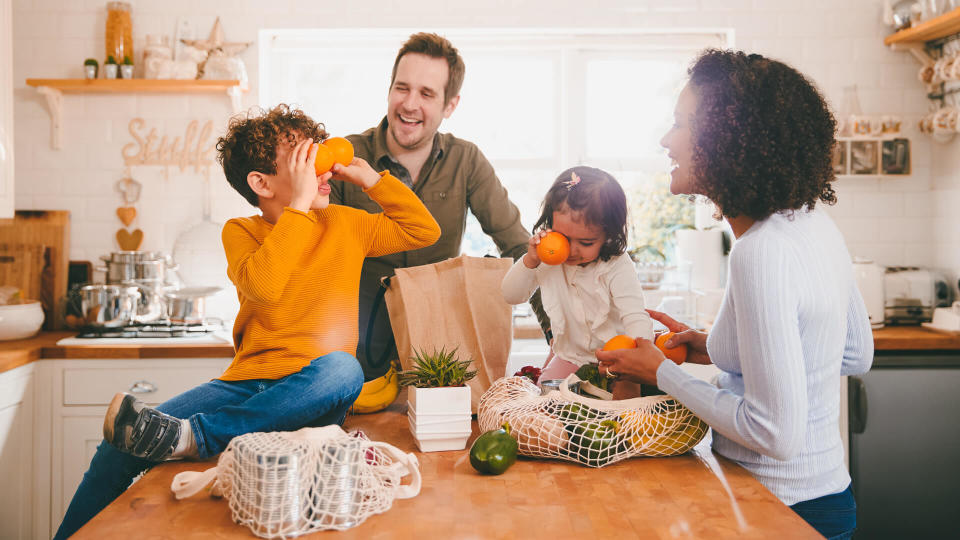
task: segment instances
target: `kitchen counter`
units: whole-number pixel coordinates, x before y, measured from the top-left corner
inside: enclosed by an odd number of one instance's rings
[[[894,351],[928,351],[937,350],[946,351],[951,350],[960,352],[960,334],[937,330],[920,326],[889,326],[873,331],[875,351],[879,352]]]
[[[168,345],[144,345],[133,338],[122,344],[98,344],[79,346],[58,346],[57,341],[77,334],[69,331],[45,331],[29,339],[0,342],[0,373],[4,372],[40,359],[149,359],[166,358],[229,358],[234,356],[234,349],[232,343],[204,344],[172,343]]]
[[[394,501],[393,508],[345,532],[329,534],[337,538],[612,538],[748,538],[815,539],[821,536],[740,467],[722,458],[717,458],[745,524],[739,525],[736,511],[719,478],[694,454],[668,458],[635,458],[597,470],[566,462],[522,458],[502,476],[481,476],[470,466],[467,451],[419,453],[408,427],[404,394],[383,413],[348,417],[345,429],[362,428],[371,439],[389,442],[404,451],[415,453],[420,461],[423,489],[412,499]],[[203,470],[216,464],[211,462],[170,462],[155,467],[72,537],[85,539],[174,538],[254,538],[247,527],[233,523],[227,501],[201,493],[183,501],[175,500],[169,488],[175,474],[185,470]],[[709,453],[709,448],[702,444],[696,451]],[[476,421],[470,442],[478,435]]]

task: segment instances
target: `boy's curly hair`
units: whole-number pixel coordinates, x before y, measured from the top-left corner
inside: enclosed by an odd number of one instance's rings
[[[569,211],[581,214],[585,222],[603,229],[606,239],[599,252],[599,258],[605,262],[615,255],[623,254],[626,248],[627,236],[627,209],[625,193],[615,178],[610,174],[600,169],[586,166],[577,166],[563,171],[556,179],[544,198],[540,216],[533,228],[534,232],[553,227],[553,215],[555,211]],[[570,185],[573,172],[580,180]]]
[[[228,182],[253,206],[259,206],[258,196],[250,187],[246,179],[250,172],[255,171],[270,175],[277,174],[276,159],[278,146],[285,143],[291,147],[304,138],[309,138],[316,142],[323,142],[328,136],[323,124],[314,121],[302,111],[285,104],[280,104],[267,111],[257,109],[249,113],[246,117],[238,116],[231,119],[226,134],[217,141],[217,160],[222,166]]]
[[[781,211],[813,208],[818,201],[833,205],[837,198],[830,184],[836,178],[832,166],[836,122],[824,99],[812,83],[792,67],[756,54],[708,49],[702,53],[689,70],[691,87],[699,100],[691,127],[693,134],[693,175],[698,188],[717,205],[722,214],[729,217],[745,216],[759,220]]]

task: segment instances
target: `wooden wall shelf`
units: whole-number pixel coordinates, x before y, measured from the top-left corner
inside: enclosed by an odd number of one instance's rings
[[[884,39],[884,45],[916,43],[921,44],[925,42],[934,40],[960,32],[960,7],[913,27],[891,34]]]
[[[45,96],[51,118],[51,146],[55,149],[62,148],[61,131],[61,122],[64,93],[225,93],[230,100],[233,113],[240,112],[240,94],[246,90],[238,80],[194,80],[136,79],[27,79],[26,84],[37,89],[39,93]]]

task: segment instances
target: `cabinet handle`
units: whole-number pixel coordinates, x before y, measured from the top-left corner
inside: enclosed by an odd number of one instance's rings
[[[155,384],[145,380],[140,380],[133,383],[129,390],[131,393],[140,394],[144,394],[153,393],[157,391],[157,387]]]
[[[852,433],[859,434],[865,431],[867,424],[868,405],[866,388],[863,380],[857,377],[850,377],[849,381],[850,421],[850,429]]]

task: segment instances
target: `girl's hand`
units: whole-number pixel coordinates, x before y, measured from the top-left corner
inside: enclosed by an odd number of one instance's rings
[[[302,211],[308,211],[313,201],[317,196],[319,184],[331,178],[329,173],[317,177],[314,165],[317,149],[317,145],[310,139],[304,139],[291,150],[286,159],[278,163],[278,176],[286,178],[290,185],[291,195],[290,207]]]
[[[530,239],[528,243],[528,251],[523,258],[525,266],[531,269],[537,268],[542,263],[537,252],[537,247],[543,237],[550,232],[550,229],[545,229],[534,234]]]
[[[357,185],[366,190],[371,188],[379,182],[381,176],[363,159],[355,156],[350,165],[344,166],[339,163],[335,163],[331,170],[334,179],[351,183]]]
[[[600,373],[615,375],[622,379],[636,383],[657,384],[657,370],[662,362],[667,361],[662,352],[651,341],[641,338],[637,338],[637,348],[605,351],[599,349],[594,352],[598,360]]]
[[[648,309],[646,310],[653,319],[665,325],[670,331],[676,334],[665,342],[665,347],[672,348],[686,343],[688,349],[686,362],[708,365],[712,363],[707,350],[706,344],[707,334],[702,332],[698,332],[679,322],[664,313],[657,311]]]

